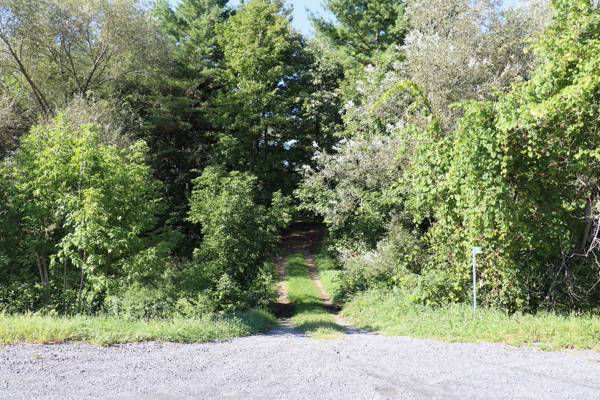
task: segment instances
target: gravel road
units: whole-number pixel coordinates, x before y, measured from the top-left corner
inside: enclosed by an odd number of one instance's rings
[[[600,352],[545,352],[496,344],[449,343],[403,337],[389,337],[365,333],[346,334],[337,340],[314,339],[298,333],[284,324],[268,334],[233,339],[225,342],[204,344],[148,343],[125,344],[107,348],[79,343],[48,345],[23,344],[0,347],[0,399],[273,399],[572,399],[593,400],[600,399]]]

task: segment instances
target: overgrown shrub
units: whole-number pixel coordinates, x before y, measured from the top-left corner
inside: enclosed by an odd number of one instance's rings
[[[398,220],[391,224],[386,237],[378,243],[376,249],[361,253],[347,252],[340,257],[343,269],[339,277],[340,283],[341,297],[346,297],[373,288],[390,288],[398,286],[406,287],[410,290],[418,287],[418,282],[423,278],[419,275],[429,255],[425,250],[420,233],[416,230],[411,231]]]
[[[193,255],[199,271],[208,283],[207,293],[212,296],[222,309],[236,309],[263,304],[273,288],[268,282],[268,275],[274,273],[264,266],[271,260],[274,247],[279,237],[279,231],[290,221],[287,202],[278,191],[272,196],[270,208],[255,201],[258,194],[257,178],[248,173],[228,172],[222,169],[210,167],[204,170],[203,175],[194,181],[195,187],[190,201],[191,207],[189,218],[192,222],[200,223],[204,237],[202,242]]]
[[[412,183],[412,210],[415,215],[431,218],[434,222],[428,236],[433,258],[426,271],[448,277],[454,288],[450,300],[466,299],[470,290],[471,246],[485,247],[478,263],[479,294],[485,304],[510,310],[595,308],[600,294],[600,267],[595,254],[599,223],[593,211],[600,196],[598,181],[600,174],[599,132],[600,72],[600,16],[595,2],[555,0],[553,21],[539,36],[532,50],[544,61],[531,75],[530,80],[517,82],[494,102],[464,102],[465,114],[452,134],[442,128],[434,115],[430,116],[431,123],[419,133],[415,160],[406,179]]]
[[[20,151],[0,167],[0,186],[6,186],[11,195],[0,207],[0,222],[5,218],[14,229],[8,237],[0,239],[0,244],[5,249],[0,256],[0,271],[4,270],[7,285],[17,282],[39,282],[43,290],[44,306],[58,311],[73,312],[71,291],[78,291],[77,308],[82,311],[87,293],[94,298],[110,287],[151,280],[161,275],[164,270],[166,257],[175,245],[179,235],[167,226],[158,228],[158,218],[163,209],[160,203],[161,183],[152,178],[152,170],[143,162],[147,147],[142,140],[124,149],[103,142],[98,132],[100,127],[92,125],[73,126],[68,117],[61,113],[57,118],[44,125],[34,126],[23,140]]]

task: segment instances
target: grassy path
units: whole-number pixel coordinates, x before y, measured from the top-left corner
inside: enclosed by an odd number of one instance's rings
[[[294,311],[291,320],[297,329],[304,333],[312,334],[318,337],[326,337],[343,333],[346,329],[343,325],[339,324],[335,315],[336,309],[331,303],[328,296],[320,282],[318,269],[315,264],[315,257],[317,241],[317,228],[309,224],[295,224],[284,237],[282,249],[287,254],[287,260],[282,263],[278,262],[278,266],[282,264],[284,272],[284,288],[280,290],[280,302],[287,301],[292,305]],[[286,296],[281,296],[283,292]]]
[[[295,323],[297,329],[305,333],[309,333],[320,337],[324,336],[335,335],[344,332],[345,328],[336,323],[336,316],[327,309],[323,297],[327,295],[323,290],[316,285],[313,279],[312,274],[308,267],[307,261],[302,253],[294,253],[288,257],[286,268],[286,281],[288,288],[288,296],[291,303],[294,304],[296,313],[291,320]]]

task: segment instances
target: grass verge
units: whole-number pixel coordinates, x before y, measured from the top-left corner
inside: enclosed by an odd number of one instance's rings
[[[338,305],[342,305],[340,300],[341,294],[339,280],[339,276],[342,272],[339,268],[339,264],[335,257],[332,256],[327,252],[325,243],[325,230],[322,228],[319,239],[319,243],[315,260],[316,265],[320,273],[320,280],[325,290],[329,295],[333,302]]]
[[[342,271],[334,270],[320,270],[320,280],[325,290],[329,295],[335,304],[341,305],[342,304],[338,301],[339,297],[340,284],[339,283],[339,276]]]
[[[380,330],[389,335],[402,335],[456,342],[499,342],[519,346],[527,346],[545,350],[555,350],[572,348],[600,350],[600,320],[599,316],[583,315],[563,316],[545,313],[536,315],[518,314],[509,315],[503,311],[480,308],[474,316],[469,304],[452,305],[444,307],[434,307],[408,304],[399,292],[385,291],[370,291],[356,296],[344,308],[343,314],[359,327],[374,330]]]
[[[201,318],[174,318],[169,320],[130,321],[122,318],[81,316],[69,317],[30,315],[0,315],[0,343],[11,344],[20,342],[51,343],[70,341],[81,341],[108,346],[116,343],[150,341],[197,342],[217,341],[232,337],[249,335],[269,330],[276,322],[275,317],[266,311],[255,310],[250,312],[225,315],[207,315]]]
[[[336,335],[344,331],[345,328],[335,323],[335,316],[327,311],[320,297],[320,291],[312,281],[304,256],[300,253],[289,255],[285,270],[288,293],[288,298],[295,306],[296,314],[292,319],[299,331],[311,334],[315,337],[329,337],[332,335]]]

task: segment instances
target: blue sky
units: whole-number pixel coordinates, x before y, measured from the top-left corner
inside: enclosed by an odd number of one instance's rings
[[[292,5],[294,9],[293,14],[293,26],[306,36],[312,36],[313,34],[312,28],[309,21],[308,21],[306,9],[307,8],[316,14],[323,16],[327,19],[334,20],[333,14],[324,11],[321,5],[322,0],[287,0],[286,3]],[[517,0],[504,0],[504,5],[507,6],[514,5]],[[171,5],[176,6],[181,0],[169,0]],[[240,1],[238,0],[231,0],[230,4],[234,6],[239,5]]]

